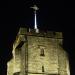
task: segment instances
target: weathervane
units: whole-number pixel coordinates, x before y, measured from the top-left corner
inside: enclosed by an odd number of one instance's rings
[[[35,20],[34,23],[35,21],[34,25],[35,23],[34,28],[36,30],[36,34],[37,32],[38,34],[39,30],[37,26],[37,22],[36,15],[36,11],[40,9],[35,5],[33,7],[29,7],[33,9],[34,9],[34,17]]]

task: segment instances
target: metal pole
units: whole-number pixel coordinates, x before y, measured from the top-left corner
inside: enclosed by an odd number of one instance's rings
[[[34,28],[36,31],[37,34],[39,31],[38,27],[37,26],[37,17],[36,12],[39,8],[35,5],[32,7],[30,7],[34,9]]]

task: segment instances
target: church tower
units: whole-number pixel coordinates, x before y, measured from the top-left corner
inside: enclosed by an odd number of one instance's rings
[[[69,64],[68,55],[64,49],[63,48],[63,41],[62,43],[63,39],[62,32],[46,31],[38,30],[40,31],[36,30],[39,28],[31,29],[30,30],[26,28],[20,28],[20,29],[17,35],[15,42],[13,44],[13,59],[9,62],[8,63],[8,75],[70,75],[69,68]]]

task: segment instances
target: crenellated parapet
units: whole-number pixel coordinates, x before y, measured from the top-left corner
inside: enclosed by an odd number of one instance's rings
[[[35,29],[30,29],[24,28],[20,28],[18,35],[29,35],[38,36],[49,37],[59,39],[63,39],[63,37],[62,32],[51,31],[47,31],[39,30],[39,33],[37,33],[36,34]]]

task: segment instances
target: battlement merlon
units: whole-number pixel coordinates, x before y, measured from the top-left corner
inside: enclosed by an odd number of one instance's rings
[[[18,35],[26,35],[24,34],[29,35],[38,36],[49,37],[57,39],[63,39],[63,37],[62,32],[50,31],[45,31],[39,30],[39,33],[37,33],[36,34],[35,29],[29,29],[29,30],[26,28],[20,28]]]
[[[25,41],[25,38],[24,37],[27,32],[27,28],[20,28],[15,40],[13,44],[13,49],[15,49],[21,42]]]

